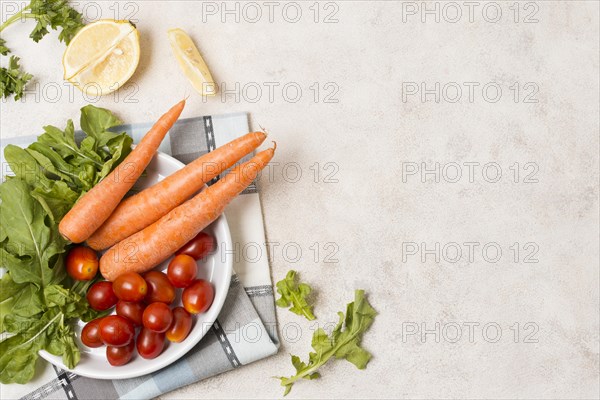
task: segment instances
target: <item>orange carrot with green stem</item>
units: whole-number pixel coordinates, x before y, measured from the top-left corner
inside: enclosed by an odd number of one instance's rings
[[[171,211],[153,224],[125,239],[109,249],[100,259],[100,270],[104,278],[112,281],[124,272],[133,272],[142,273],[153,268],[171,256],[186,243],[194,237],[203,229],[218,218],[228,204],[252,182],[273,157],[276,147],[257,153],[252,159],[245,163],[237,166],[223,178],[194,197]]]
[[[133,196],[129,197],[119,204],[115,210],[99,229],[86,241],[91,248],[98,250],[105,249],[145,228],[188,199],[197,192],[208,182],[233,165],[243,157],[258,147],[266,139],[266,134],[262,132],[252,132],[234,140],[200,157],[182,169],[174,173],[163,180]]]
[[[154,156],[162,141],[169,130],[178,119],[185,105],[185,99],[174,106],[157,121],[131,153],[107,176],[81,198],[77,202],[61,221],[59,225],[59,232],[71,242],[80,243],[89,238],[108,218],[125,195],[135,183]]]

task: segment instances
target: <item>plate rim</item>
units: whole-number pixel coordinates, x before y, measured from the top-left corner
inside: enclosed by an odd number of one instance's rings
[[[215,294],[215,300],[209,310],[216,306],[215,316],[210,323],[203,323],[202,331],[197,340],[189,342],[179,353],[174,356],[160,360],[160,356],[154,359],[146,360],[149,366],[140,370],[139,368],[132,372],[127,372],[127,365],[116,367],[110,367],[115,371],[111,373],[103,372],[97,375],[79,371],[77,367],[70,369],[63,364],[61,356],[55,356],[43,349],[38,351],[39,356],[51,364],[61,369],[83,377],[104,380],[118,380],[135,378],[150,374],[167,367],[179,360],[197,345],[206,335],[218,318],[229,293],[233,271],[233,254],[230,252],[225,252],[225,260],[224,262],[226,271],[225,284],[225,293],[219,299]],[[225,245],[232,247],[231,231],[225,213],[222,213],[212,224],[218,221],[222,221],[225,232]],[[172,156],[161,151],[157,151],[155,157],[178,165],[178,171],[187,165]],[[181,345],[187,341],[179,342],[174,345]]]

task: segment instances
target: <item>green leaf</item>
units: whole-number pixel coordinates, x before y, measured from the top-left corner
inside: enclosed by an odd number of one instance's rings
[[[44,345],[43,340],[45,336],[41,337],[39,341],[32,335],[15,335],[0,342],[0,380],[3,384],[14,383],[24,384],[30,381],[33,377],[35,370],[35,365],[39,357],[38,352]]]
[[[57,181],[48,189],[37,187],[30,193],[42,206],[55,223],[59,222],[73,206],[79,197],[78,193],[69,188],[69,187],[65,182]]]
[[[31,186],[41,186],[47,188],[51,187],[51,181],[45,174],[43,170],[34,157],[24,149],[10,144],[5,147],[4,155],[9,167],[16,177],[24,181]]]
[[[49,310],[40,318],[33,317],[29,318],[20,318],[12,316],[6,323],[10,325],[13,330],[18,330],[18,333],[0,342],[0,380],[3,384],[14,383],[24,384],[31,380],[35,371],[35,365],[39,357],[38,351],[45,348],[49,342],[48,334],[55,331],[55,325],[60,323],[62,315],[54,310]]]
[[[39,152],[30,148],[25,149],[12,145],[5,146],[5,157],[11,169],[16,176],[33,187],[31,194],[41,205],[53,220],[60,220],[73,205],[79,196],[76,192],[71,189],[66,182],[50,179],[50,176],[59,177],[63,179],[67,178],[68,182],[72,183],[71,177],[58,170],[52,160],[44,154],[50,155],[51,153],[60,158],[60,156],[47,146],[39,143],[34,143],[31,147],[42,150],[45,154]],[[61,166],[66,171],[66,166]]]
[[[107,141],[107,146],[111,155],[110,159],[107,160],[100,172],[99,179],[103,179],[105,177],[131,153],[131,147],[133,140],[130,136],[125,133],[123,133],[113,137]]]
[[[0,54],[4,56],[6,56],[10,51],[10,49],[6,46],[6,42],[4,39],[0,38]]]
[[[30,12],[23,15],[26,18],[34,18],[37,22],[30,36],[35,42],[39,42],[49,31],[48,27],[54,30],[61,28],[59,36],[59,40],[68,44],[80,28],[84,25],[82,15],[68,5],[68,0],[32,0],[29,6]]]
[[[109,110],[91,105],[87,105],[81,109],[80,127],[88,135],[98,140],[99,144],[102,146],[106,145],[109,140],[116,136],[113,132],[108,132],[110,128],[123,124],[124,123]]]
[[[73,167],[66,162],[60,155],[48,146],[38,142],[33,142],[26,150],[37,162],[43,170],[48,178],[64,180],[66,182],[72,185],[76,185],[76,176],[73,172]]]
[[[277,292],[282,296],[276,301],[276,305],[283,308],[292,307],[288,309],[298,315],[304,316],[309,320],[314,320],[315,318],[312,310],[312,306],[307,303],[307,298],[311,292],[310,286],[304,283],[297,284],[296,281],[297,272],[293,270],[290,270],[284,279],[276,283]]]
[[[21,284],[15,283],[12,279],[9,272],[5,273],[0,281],[0,333],[6,330],[4,322],[4,317],[13,315],[30,317],[40,313],[44,310],[43,305],[39,290],[35,285],[29,283]]]
[[[50,265],[53,258],[64,251],[66,243],[59,233],[56,226],[47,226],[46,221],[46,213],[40,204],[31,196],[29,184],[17,179],[11,179],[0,185],[0,223],[10,229],[6,231],[9,243],[0,249],[3,262],[10,272],[13,280],[17,283],[33,283],[40,287],[44,287],[53,281],[54,272]]]
[[[319,329],[313,334],[312,345],[314,352],[310,352],[308,363],[302,362],[298,356],[292,356],[292,364],[296,370],[296,374],[289,377],[280,377],[281,385],[285,387],[284,395],[288,394],[294,384],[300,379],[316,379],[320,377],[318,369],[333,357],[340,359],[346,359],[360,369],[364,369],[371,358],[371,354],[360,346],[362,336],[372,324],[377,313],[368,302],[364,296],[364,290],[356,290],[354,302],[348,304],[345,317],[343,313],[339,311],[339,321],[330,336],[323,329]]]
[[[7,98],[13,95],[15,101],[21,99],[24,93],[24,88],[33,76],[21,70],[19,63],[19,57],[11,56],[7,67],[0,68],[0,97]],[[3,43],[0,47],[0,51],[6,54],[8,50]]]
[[[102,158],[94,151],[95,145],[89,143],[91,139],[80,147],[76,143],[74,135],[74,126],[72,120],[68,120],[64,131],[52,126],[46,126],[43,128],[45,132],[38,137],[38,141],[52,148],[64,159],[71,165],[75,167],[79,167],[86,164],[90,164],[100,169],[103,165]]]

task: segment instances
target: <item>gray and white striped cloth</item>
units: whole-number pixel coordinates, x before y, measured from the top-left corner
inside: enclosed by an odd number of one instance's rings
[[[227,207],[226,213],[234,245],[234,253],[250,242],[263,256],[248,260],[238,254],[234,256],[234,271],[228,296],[218,319],[199,344],[181,359],[160,371],[140,378],[108,381],[85,378],[49,365],[39,369],[34,380],[25,385],[12,384],[0,386],[1,399],[149,399],[173,390],[275,354],[280,346],[277,335],[272,282],[270,276],[262,215],[258,194],[254,183]],[[184,163],[188,163],[205,153],[242,135],[249,131],[247,114],[239,113],[217,116],[208,116],[181,120],[177,122],[161,145],[160,151],[170,154]],[[10,139],[1,139],[1,162],[4,167],[4,145],[13,144],[25,147],[36,139],[29,136]],[[122,130],[128,131],[136,143],[150,127],[149,123],[122,126]]]

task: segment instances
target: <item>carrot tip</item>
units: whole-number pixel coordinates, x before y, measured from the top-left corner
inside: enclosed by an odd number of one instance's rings
[[[266,128],[264,128],[260,123],[259,126],[264,134],[268,136],[268,133]]]
[[[272,141],[273,145],[273,151],[275,151],[277,147],[277,143],[274,141]]]

